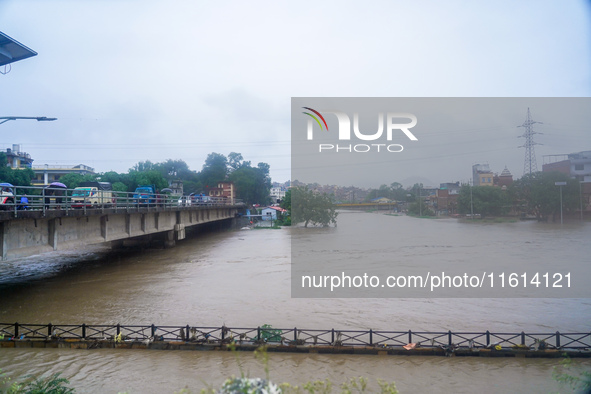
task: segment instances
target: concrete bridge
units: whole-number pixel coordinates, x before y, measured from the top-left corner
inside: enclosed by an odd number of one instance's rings
[[[230,205],[220,204],[221,205],[193,206],[131,207],[123,208],[119,207],[90,209],[58,209],[18,211],[18,215],[10,211],[0,213],[0,260],[8,260],[52,251],[63,250],[93,244],[110,243],[114,245],[124,245],[156,238],[161,239],[166,247],[173,247],[176,241],[185,239],[185,228],[215,222],[231,221],[238,216],[239,210],[244,208],[243,204]]]

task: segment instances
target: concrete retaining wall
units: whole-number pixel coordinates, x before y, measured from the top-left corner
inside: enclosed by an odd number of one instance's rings
[[[341,346],[306,346],[267,344],[267,352],[302,353],[327,354],[360,354],[365,355],[444,356],[467,357],[505,357],[528,358],[559,358],[564,357],[591,358],[591,351],[555,350],[526,350],[504,349],[500,350],[488,349],[457,349],[451,354],[440,348],[417,348],[409,350],[399,347]],[[108,348],[125,349],[185,350],[197,350],[230,351],[231,347],[225,344],[213,343],[174,341],[130,341],[116,342],[112,340],[79,340],[75,339],[55,340],[25,340],[0,341],[0,348],[55,348],[88,349]],[[239,351],[254,351],[260,345],[236,343],[232,348]]]

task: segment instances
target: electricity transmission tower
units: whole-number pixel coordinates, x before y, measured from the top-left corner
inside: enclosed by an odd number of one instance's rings
[[[533,173],[538,171],[537,166],[534,148],[534,145],[541,145],[533,141],[533,134],[544,134],[542,133],[538,133],[534,131],[532,126],[537,123],[542,124],[541,122],[532,121],[529,106],[527,112],[527,117],[524,123],[518,127],[524,127],[526,131],[518,138],[525,137],[525,144],[519,147],[520,148],[524,147],[525,149],[524,171],[524,175]]]

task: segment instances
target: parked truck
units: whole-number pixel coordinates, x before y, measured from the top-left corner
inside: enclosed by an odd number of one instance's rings
[[[157,201],[156,190],[156,185],[139,185],[136,189],[132,197],[135,204],[145,205],[149,206],[151,205],[155,205]]]
[[[110,206],[115,203],[113,195],[111,182],[82,182],[79,187],[76,187],[73,192],[71,200],[73,208],[81,208],[85,207],[89,208],[96,207],[105,207]]]

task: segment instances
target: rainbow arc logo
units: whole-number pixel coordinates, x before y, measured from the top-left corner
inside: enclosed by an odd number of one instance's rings
[[[317,111],[309,107],[301,107],[308,110],[319,116],[326,128],[326,131],[328,131],[328,128],[327,123],[322,115]],[[308,112],[301,112],[311,117],[317,122],[320,127],[321,130],[323,130],[322,124],[321,124],[319,119],[315,116],[312,114]]]

